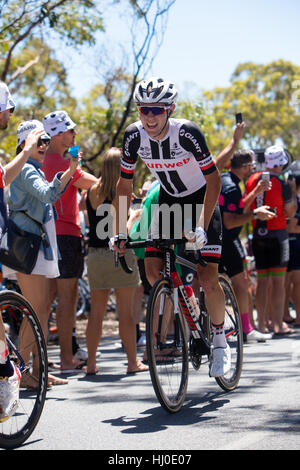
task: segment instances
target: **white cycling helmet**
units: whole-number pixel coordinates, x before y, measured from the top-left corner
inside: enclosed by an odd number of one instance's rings
[[[137,104],[152,104],[159,103],[167,105],[171,105],[176,103],[178,93],[173,83],[169,81],[162,78],[152,77],[152,78],[144,80],[137,84],[134,94],[134,99]]]

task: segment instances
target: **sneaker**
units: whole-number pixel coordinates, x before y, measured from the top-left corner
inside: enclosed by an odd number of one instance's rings
[[[219,377],[224,375],[230,371],[231,365],[231,352],[230,347],[227,343],[227,348],[216,347],[218,348],[212,348],[212,352],[210,358],[210,366],[209,373],[210,377]]]
[[[272,338],[272,335],[267,333],[262,333],[258,331],[253,329],[251,332],[246,335],[245,336],[245,343],[256,342],[266,342],[266,340],[268,340]]]
[[[0,422],[3,422],[10,418],[15,412],[19,405],[19,394],[20,380],[21,376],[18,368],[14,365],[14,372],[13,376],[9,377],[0,377]]]
[[[146,337],[145,335],[141,335],[138,340],[137,342],[137,346],[145,346],[146,344]]]

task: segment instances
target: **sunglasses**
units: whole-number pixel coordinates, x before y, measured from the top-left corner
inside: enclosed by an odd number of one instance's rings
[[[50,144],[50,140],[51,140],[48,135],[44,135],[42,136],[38,139],[37,146],[39,147],[43,145],[49,146]]]
[[[144,115],[148,115],[150,111],[151,111],[154,116],[156,116],[164,114],[169,107],[165,107],[151,106],[147,107],[145,106],[141,106],[139,107],[138,108],[139,112]]]

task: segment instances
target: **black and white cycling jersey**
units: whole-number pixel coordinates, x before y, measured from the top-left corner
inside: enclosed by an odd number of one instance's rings
[[[206,143],[205,138],[199,127],[194,123],[190,121],[182,119],[169,119],[169,126],[168,133],[162,140],[158,141],[151,139],[143,127],[142,122],[138,121],[127,128],[124,135],[123,148],[123,156],[121,166],[121,177],[129,179],[133,178],[138,155],[142,159],[151,172],[160,182],[165,191],[169,194],[175,197],[183,197],[194,193],[206,184],[205,175],[209,174],[216,170],[215,164],[212,158]]]

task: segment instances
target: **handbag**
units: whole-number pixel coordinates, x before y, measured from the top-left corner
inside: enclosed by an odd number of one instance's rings
[[[49,244],[44,238],[46,235],[41,224],[26,214],[29,217],[37,224],[39,225],[41,231],[41,235],[37,235],[19,228],[10,218],[8,222],[7,230],[1,241],[0,248],[0,263],[18,272],[30,274],[35,266],[41,244],[43,242],[45,246],[49,246]]]

